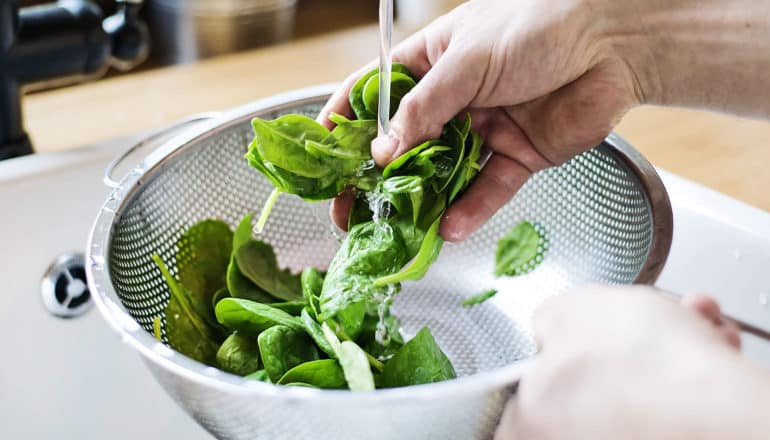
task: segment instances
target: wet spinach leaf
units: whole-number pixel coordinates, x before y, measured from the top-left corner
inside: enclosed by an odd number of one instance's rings
[[[221,345],[216,355],[219,368],[232,373],[243,376],[256,372],[260,365],[259,361],[260,357],[258,344],[256,339],[250,338],[242,335],[236,332],[230,335]]]
[[[319,358],[318,353],[313,343],[301,329],[297,329],[283,325],[277,325],[267,329],[259,334],[258,340],[260,355],[265,369],[271,381],[278,382],[284,374],[296,366]]]
[[[385,365],[381,378],[382,385],[386,387],[397,387],[424,384],[448,380],[455,378],[456,374],[448,358],[441,350],[430,332],[427,328],[423,328],[394,355]]]
[[[388,296],[390,286],[375,286],[373,282],[378,278],[398,271],[408,260],[406,248],[398,229],[381,227],[373,222],[368,222],[356,226],[351,230],[332,261],[324,282],[320,300],[321,317],[323,321],[334,319],[344,328],[345,332],[351,339],[355,339],[360,330],[366,310],[366,303],[373,301],[376,296]]]
[[[532,223],[524,221],[514,226],[511,231],[498,241],[494,272],[496,276],[516,276],[529,272],[542,262],[544,254],[547,249],[547,242],[545,238]]]
[[[344,373],[338,362],[333,359],[324,359],[304,363],[297,366],[286,372],[277,383],[284,385],[298,383],[306,384],[310,386],[325,389],[343,389],[347,387],[347,384]]]

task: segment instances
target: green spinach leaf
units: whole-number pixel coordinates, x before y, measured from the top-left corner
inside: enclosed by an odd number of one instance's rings
[[[258,370],[251,374],[244,376],[247,379],[255,380],[268,383],[271,383],[270,379],[266,371],[267,370],[262,369]]]
[[[236,262],[235,255],[242,245],[246,244],[253,240],[251,224],[252,214],[247,214],[241,221],[235,231],[233,238],[232,252],[227,271],[227,286],[231,296],[235,298],[241,298],[263,303],[270,303],[276,301],[270,295],[256,285],[242,274]]]
[[[276,257],[272,246],[258,240],[251,240],[239,247],[235,253],[235,259],[241,273],[248,279],[273,297],[286,301],[302,301],[302,293],[300,276],[291,273],[288,269],[284,270],[279,269]]]
[[[232,232],[227,224],[217,220],[205,220],[195,224],[184,233],[177,242],[178,250],[176,256],[178,279],[179,283],[185,288],[190,297],[190,303],[199,316],[203,317],[212,328],[216,329],[218,325],[213,315],[213,311],[210,306],[216,293],[221,289],[226,287],[226,277],[227,267],[232,249]]]
[[[466,307],[470,307],[481,304],[485,302],[493,297],[498,293],[498,289],[490,289],[485,291],[465,299],[461,302],[461,306]]]
[[[515,225],[511,231],[498,241],[496,255],[495,268],[494,272],[496,276],[516,276],[529,272],[542,262],[544,254],[547,248],[547,242],[545,238],[532,223],[526,221]]]
[[[307,308],[304,308],[299,316],[305,331],[322,351],[332,358],[336,358],[336,353],[334,349],[327,338],[324,334],[321,326],[311,315]]]
[[[308,338],[304,331],[282,325],[277,325],[267,329],[259,334],[258,340],[260,355],[265,369],[271,381],[278,382],[284,374],[296,366],[319,358],[315,346]]]
[[[344,373],[338,362],[333,359],[324,359],[304,363],[297,366],[286,372],[277,383],[282,384],[302,383],[311,386],[324,389],[343,389],[347,387],[347,384]]]
[[[215,312],[218,321],[227,327],[247,335],[256,335],[274,326],[280,325],[299,330],[303,328],[301,321],[297,318],[281,310],[277,309],[265,304],[258,303],[248,300],[232,298],[225,298],[218,303],[216,307]]]
[[[237,332],[230,335],[223,343],[220,347],[217,353],[217,361],[219,368],[232,373],[243,376],[256,372],[259,368],[259,348],[257,340],[243,336]]]
[[[409,341],[386,363],[381,379],[383,386],[388,387],[397,387],[424,384],[448,380],[455,378],[456,374],[448,358],[441,350],[430,332],[427,328],[422,328],[414,338]]]
[[[170,297],[166,312],[166,334],[169,344],[179,352],[191,358],[209,365],[216,365],[216,355],[219,345],[216,331],[210,326],[208,322],[191,303],[192,294],[175,279],[159,256],[153,254],[152,258],[160,270],[169,288]]]
[[[336,352],[339,363],[343,370],[348,387],[352,391],[372,391],[375,389],[373,376],[366,353],[356,344],[350,341],[343,341]]]

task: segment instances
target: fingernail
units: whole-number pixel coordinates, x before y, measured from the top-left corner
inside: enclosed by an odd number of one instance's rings
[[[382,166],[386,165],[390,162],[397,151],[399,144],[399,140],[391,135],[385,135],[378,137],[372,141],[372,155],[377,163]]]

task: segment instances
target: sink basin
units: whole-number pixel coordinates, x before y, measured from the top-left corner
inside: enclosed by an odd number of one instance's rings
[[[160,438],[193,440],[212,438],[172,401],[150,375],[138,356],[121,343],[96,310],[92,309],[77,318],[65,319],[54,317],[44,307],[40,291],[41,280],[48,266],[60,255],[73,251],[84,253],[91,223],[109,191],[101,182],[103,170],[110,159],[132,143],[128,138],[101,146],[66,153],[25,157],[0,163],[0,205],[2,209],[0,233],[0,285],[4,287],[0,300],[0,342],[3,350],[0,372],[0,439],[112,439]]]
[[[40,292],[41,280],[50,264],[63,253],[84,251],[88,232],[97,211],[109,192],[101,182],[102,172],[109,160],[133,143],[129,138],[66,153],[25,157],[0,164],[1,243],[0,262],[0,283],[5,289],[0,298],[0,338],[5,360],[0,365],[0,437],[32,439],[90,439],[181,438],[191,440],[211,437],[181,411],[162,390],[141,363],[139,356],[123,344],[94,309],[72,319],[56,318],[45,309]],[[676,221],[671,255],[657,285],[673,292],[707,291],[719,298],[727,313],[763,327],[770,325],[770,271],[765,269],[770,263],[770,215],[665,172],[660,172],[671,196]],[[747,354],[770,366],[770,344],[745,337]]]

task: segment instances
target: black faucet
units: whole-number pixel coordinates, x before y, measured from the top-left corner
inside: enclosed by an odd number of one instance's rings
[[[145,60],[149,51],[149,38],[146,25],[139,19],[138,14],[142,0],[116,0],[119,9],[116,14],[105,19],[101,10],[97,5],[86,0],[63,0],[47,5],[19,8],[16,0],[0,0],[0,160],[32,153],[32,144],[23,127],[21,97],[26,89],[52,85],[62,85],[101,75],[111,66],[121,70],[126,70]]]

